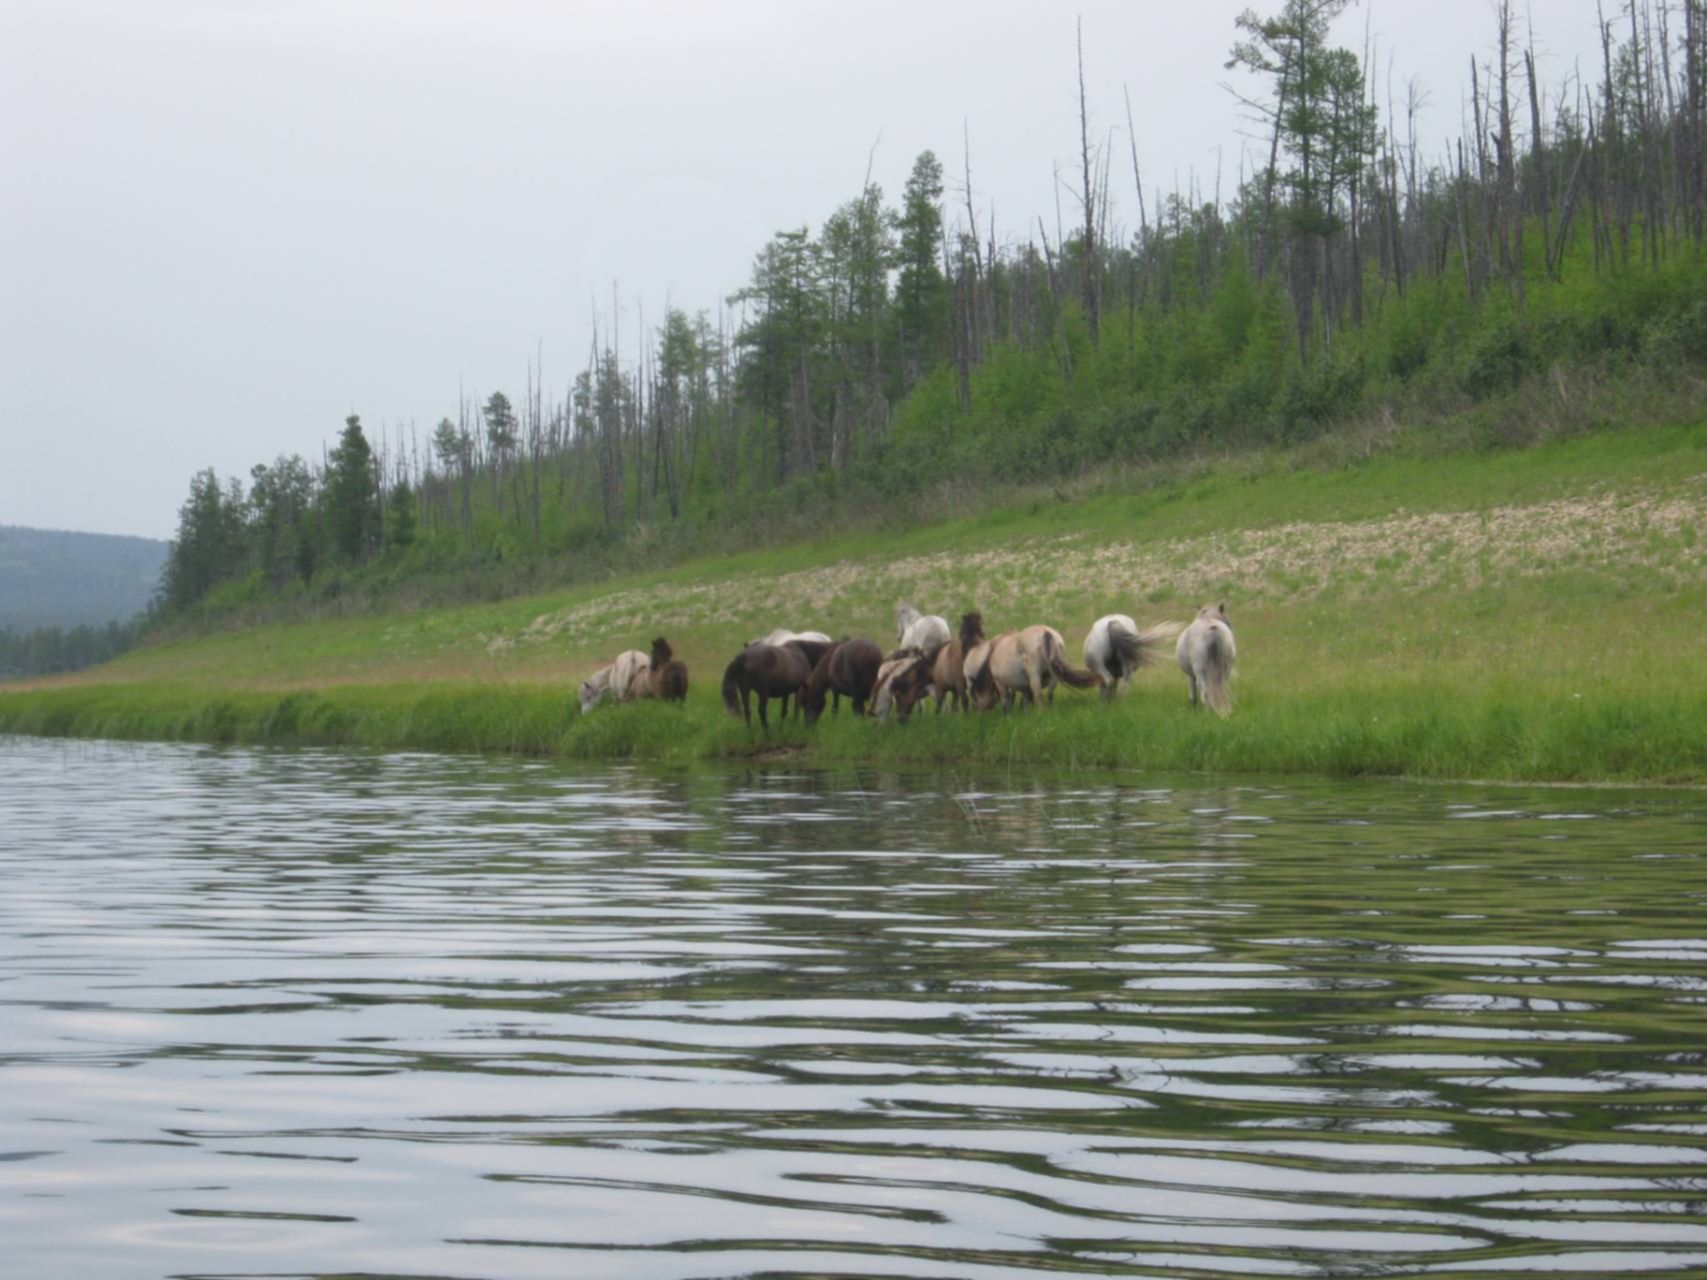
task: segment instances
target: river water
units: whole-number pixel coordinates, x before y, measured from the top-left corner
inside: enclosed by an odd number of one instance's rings
[[[309,1276],[510,1277],[916,1276],[920,1277],[1707,1273],[1707,796],[1699,793],[1081,777],[919,776],[715,768],[678,775],[485,758],[0,739],[0,1272],[9,1277]]]

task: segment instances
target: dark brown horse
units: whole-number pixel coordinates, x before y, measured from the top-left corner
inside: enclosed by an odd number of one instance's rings
[[[974,611],[963,614],[958,636],[946,643],[933,647],[893,678],[892,688],[898,714],[904,721],[917,703],[928,693],[934,695],[936,710],[940,714],[945,698],[950,698],[957,709],[966,710],[969,701],[964,666],[965,655],[984,639],[981,613]]]
[[[728,714],[740,716],[751,725],[750,694],[758,694],[760,726],[768,730],[768,700],[774,697],[783,700],[782,716],[785,721],[788,713],[788,699],[796,694],[830,644],[795,639],[780,645],[754,644],[748,646],[727,666],[722,685],[723,700]]]
[[[649,679],[651,697],[669,701],[685,701],[688,685],[688,673],[685,664],[673,658],[673,652],[666,638],[659,636],[652,643]]]
[[[825,651],[799,690],[798,701],[807,724],[812,725],[822,713],[827,697],[833,698],[832,711],[839,714],[840,697],[846,695],[852,699],[855,715],[863,715],[866,702],[871,696],[883,655],[877,645],[864,638],[839,642]]]

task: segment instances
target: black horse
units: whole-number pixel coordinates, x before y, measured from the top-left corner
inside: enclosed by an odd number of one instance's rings
[[[779,645],[758,643],[747,646],[727,667],[722,684],[723,702],[729,714],[740,716],[751,726],[750,694],[758,694],[760,726],[768,730],[768,700],[774,697],[783,699],[783,719],[788,715],[788,701],[808,679],[819,660],[832,645],[826,643],[795,639]]]

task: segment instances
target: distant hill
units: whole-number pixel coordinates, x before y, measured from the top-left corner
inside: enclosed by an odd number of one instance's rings
[[[145,538],[50,530],[0,525],[0,627],[8,626],[20,632],[48,626],[102,625],[110,621],[128,619],[145,607],[153,596],[167,552],[167,542]]]

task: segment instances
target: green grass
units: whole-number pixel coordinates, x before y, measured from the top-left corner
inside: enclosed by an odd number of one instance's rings
[[[69,681],[0,689],[0,731],[231,742],[353,743],[383,748],[502,751],[680,762],[779,753],[832,764],[1090,767],[1577,781],[1707,782],[1707,664],[1701,661],[1707,569],[1695,526],[1707,508],[1707,425],[1600,432],[1520,450],[1430,455],[1390,452],[1362,461],[1317,453],[1251,455],[1179,473],[1122,476],[1089,493],[1043,498],[941,524],[708,559],[620,580],[492,604],[273,625],[158,644]],[[724,715],[716,691],[723,664],[742,642],[777,624],[890,639],[893,603],[903,595],[946,615],[978,606],[993,628],[1047,620],[1064,631],[1074,656],[1087,624],[1105,611],[1183,620],[1198,601],[1226,596],[1241,648],[1232,719],[1191,714],[1172,663],[1144,674],[1115,708],[1066,690],[1051,709],[1019,716],[917,717],[907,726],[827,718],[811,732],[794,722],[763,736]],[[693,672],[687,706],[611,706],[580,717],[573,687],[588,670],[663,630]]]

